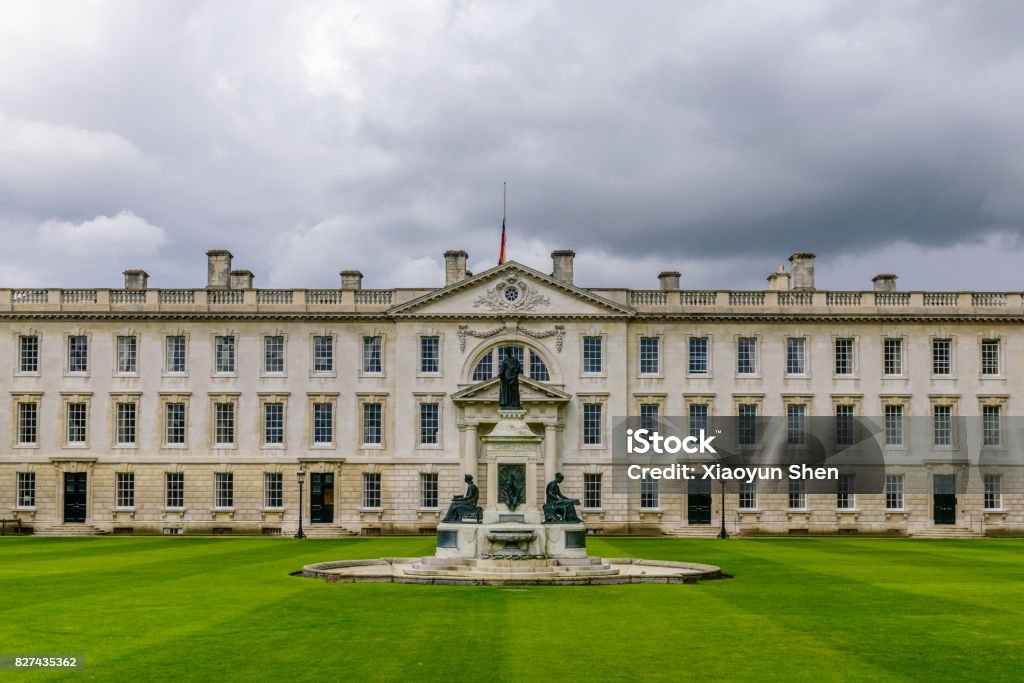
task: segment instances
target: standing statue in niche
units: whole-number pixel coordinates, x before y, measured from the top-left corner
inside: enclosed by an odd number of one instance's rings
[[[442,521],[448,523],[460,523],[464,516],[474,516],[477,523],[482,522],[482,509],[477,505],[479,497],[479,489],[473,481],[473,476],[467,473],[464,478],[467,485],[467,490],[465,495],[455,495],[452,500],[446,515]]]
[[[543,507],[545,523],[577,523],[581,521],[574,507],[580,504],[579,500],[566,497],[560,491],[560,483],[565,479],[561,472],[555,474],[555,479],[548,483],[546,489],[546,501]]]
[[[519,386],[519,375],[523,372],[521,363],[515,358],[512,348],[507,348],[506,353],[499,366],[499,380],[500,384],[499,409],[521,409]]]

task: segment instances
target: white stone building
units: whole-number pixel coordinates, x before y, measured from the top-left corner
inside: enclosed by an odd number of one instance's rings
[[[465,251],[446,252],[446,284],[438,288],[365,290],[358,271],[342,271],[340,289],[254,290],[250,271],[232,270],[230,252],[209,251],[209,285],[196,289],[153,289],[143,271],[126,271],[124,289],[0,289],[0,355],[8,419],[0,422],[0,514],[40,533],[295,533],[299,504],[298,469],[305,471],[302,513],[308,534],[432,533],[467,471],[486,489],[477,444],[497,420],[496,352],[511,345],[525,366],[522,393],[529,424],[543,439],[544,462],[537,491],[559,470],[566,474],[563,490],[582,499],[581,514],[591,531],[714,535],[721,523],[720,489],[697,484],[670,491],[654,481],[628,490],[613,486],[612,421],[618,415],[680,415],[707,424],[717,416],[880,416],[885,428],[875,437],[886,456],[885,490],[856,494],[845,480],[828,492],[759,492],[751,486],[725,492],[725,525],[729,532],[995,533],[1024,530],[1021,456],[1010,420],[1024,400],[1024,294],[897,291],[893,275],[878,275],[870,292],[815,290],[812,254],[793,254],[791,272],[772,273],[765,291],[700,291],[681,289],[679,273],[661,272],[659,290],[585,289],[573,285],[573,251],[554,251],[551,276],[511,261],[475,276],[467,272]],[[912,436],[908,419],[928,420],[928,435]],[[979,430],[956,428],[964,417],[979,417]]]

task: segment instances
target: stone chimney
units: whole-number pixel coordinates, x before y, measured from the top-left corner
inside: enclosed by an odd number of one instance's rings
[[[342,290],[361,290],[362,286],[362,280],[363,274],[358,270],[345,270],[340,272]]]
[[[207,252],[208,262],[208,283],[207,287],[213,289],[228,289],[230,286],[230,279],[232,255],[229,251],[222,249],[215,249]]]
[[[446,276],[445,287],[459,282],[467,278],[467,267],[468,253],[462,250],[450,250],[445,252],[444,256],[445,260],[445,272]]]
[[[769,284],[769,290],[774,291],[788,291],[790,288],[790,284],[791,278],[790,273],[786,272],[784,265],[780,265],[778,271],[774,272],[767,277],[767,280]]]
[[[148,273],[140,269],[131,269],[123,271],[124,279],[124,289],[129,290],[144,290],[148,288]]]
[[[660,283],[660,289],[664,291],[676,291],[680,289],[680,282],[681,274],[676,271],[663,271],[658,276]]]
[[[814,266],[815,254],[807,252],[796,252],[788,259],[791,263],[791,288],[794,290],[814,290]]]
[[[571,286],[574,278],[573,265],[575,255],[574,251],[566,249],[553,251],[551,255],[552,256],[553,268],[552,277]]]
[[[254,276],[252,272],[248,270],[234,270],[230,272],[230,289],[252,289]]]
[[[872,278],[874,291],[879,292],[890,292],[896,290],[896,282],[898,275],[891,273],[881,273]]]

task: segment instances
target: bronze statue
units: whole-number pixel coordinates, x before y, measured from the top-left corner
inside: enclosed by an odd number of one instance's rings
[[[500,388],[499,397],[499,409],[521,409],[518,376],[523,372],[521,363],[515,358],[513,350],[510,346],[506,350],[506,354],[499,367]]]
[[[555,474],[555,479],[548,483],[546,489],[546,502],[543,507],[545,519],[545,523],[577,523],[581,521],[576,512],[575,506],[580,504],[579,500],[566,497],[560,491],[560,483],[565,479],[561,472]]]
[[[457,523],[461,522],[463,517],[469,515],[475,515],[477,524],[482,522],[482,508],[477,505],[479,497],[479,488],[474,484],[472,475],[466,474],[464,479],[467,484],[466,495],[455,495],[452,500],[443,522],[450,523]]]

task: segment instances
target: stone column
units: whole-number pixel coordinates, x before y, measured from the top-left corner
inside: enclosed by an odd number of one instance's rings
[[[465,428],[465,436],[466,440],[462,463],[463,471],[462,475],[469,474],[473,475],[475,480],[478,476],[478,458],[477,451],[478,439],[477,432],[479,427],[475,424],[467,424]]]
[[[555,475],[559,470],[560,466],[558,459],[558,451],[556,441],[557,434],[556,425],[552,424],[545,424],[545,468],[544,466],[545,485],[549,482],[554,479]]]

